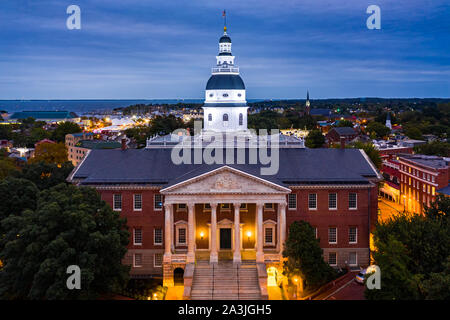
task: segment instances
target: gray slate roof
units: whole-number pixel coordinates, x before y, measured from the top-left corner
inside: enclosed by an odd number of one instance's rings
[[[226,165],[277,184],[285,186],[312,184],[335,184],[350,183],[369,184],[368,178],[377,178],[377,174],[358,149],[315,149],[279,148],[280,158],[279,172],[275,175],[261,175],[260,168],[269,165],[253,164],[187,164],[175,165],[171,159],[171,149],[139,149],[117,150],[92,150],[74,173],[72,179],[81,181],[81,185],[112,184],[147,184],[164,187],[172,185]]]
[[[332,130],[336,131],[338,135],[343,136],[352,135],[356,134],[356,131],[351,127],[336,127],[332,129]]]

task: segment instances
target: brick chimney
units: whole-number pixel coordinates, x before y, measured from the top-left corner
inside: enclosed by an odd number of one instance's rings
[[[346,140],[345,137],[341,136],[340,137],[340,145],[341,149],[345,149]]]
[[[122,138],[121,143],[121,150],[126,150],[127,148],[126,139],[124,138]]]

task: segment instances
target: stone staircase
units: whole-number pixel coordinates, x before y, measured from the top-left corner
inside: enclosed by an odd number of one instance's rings
[[[241,264],[235,265],[230,261],[220,261],[216,264],[210,264],[206,261],[199,261],[195,267],[192,285],[191,296],[191,300],[261,300],[261,295],[255,261],[245,261]]]

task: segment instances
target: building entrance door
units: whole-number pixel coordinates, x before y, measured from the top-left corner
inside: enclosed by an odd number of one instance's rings
[[[221,228],[220,231],[220,249],[231,249],[231,228]]]

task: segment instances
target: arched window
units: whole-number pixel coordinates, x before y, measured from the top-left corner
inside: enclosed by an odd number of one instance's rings
[[[229,114],[223,114],[223,121],[225,122],[229,120],[228,115]]]
[[[212,121],[212,114],[208,114],[208,121]]]
[[[242,126],[243,124],[243,115],[241,112],[239,115],[239,125]]]

